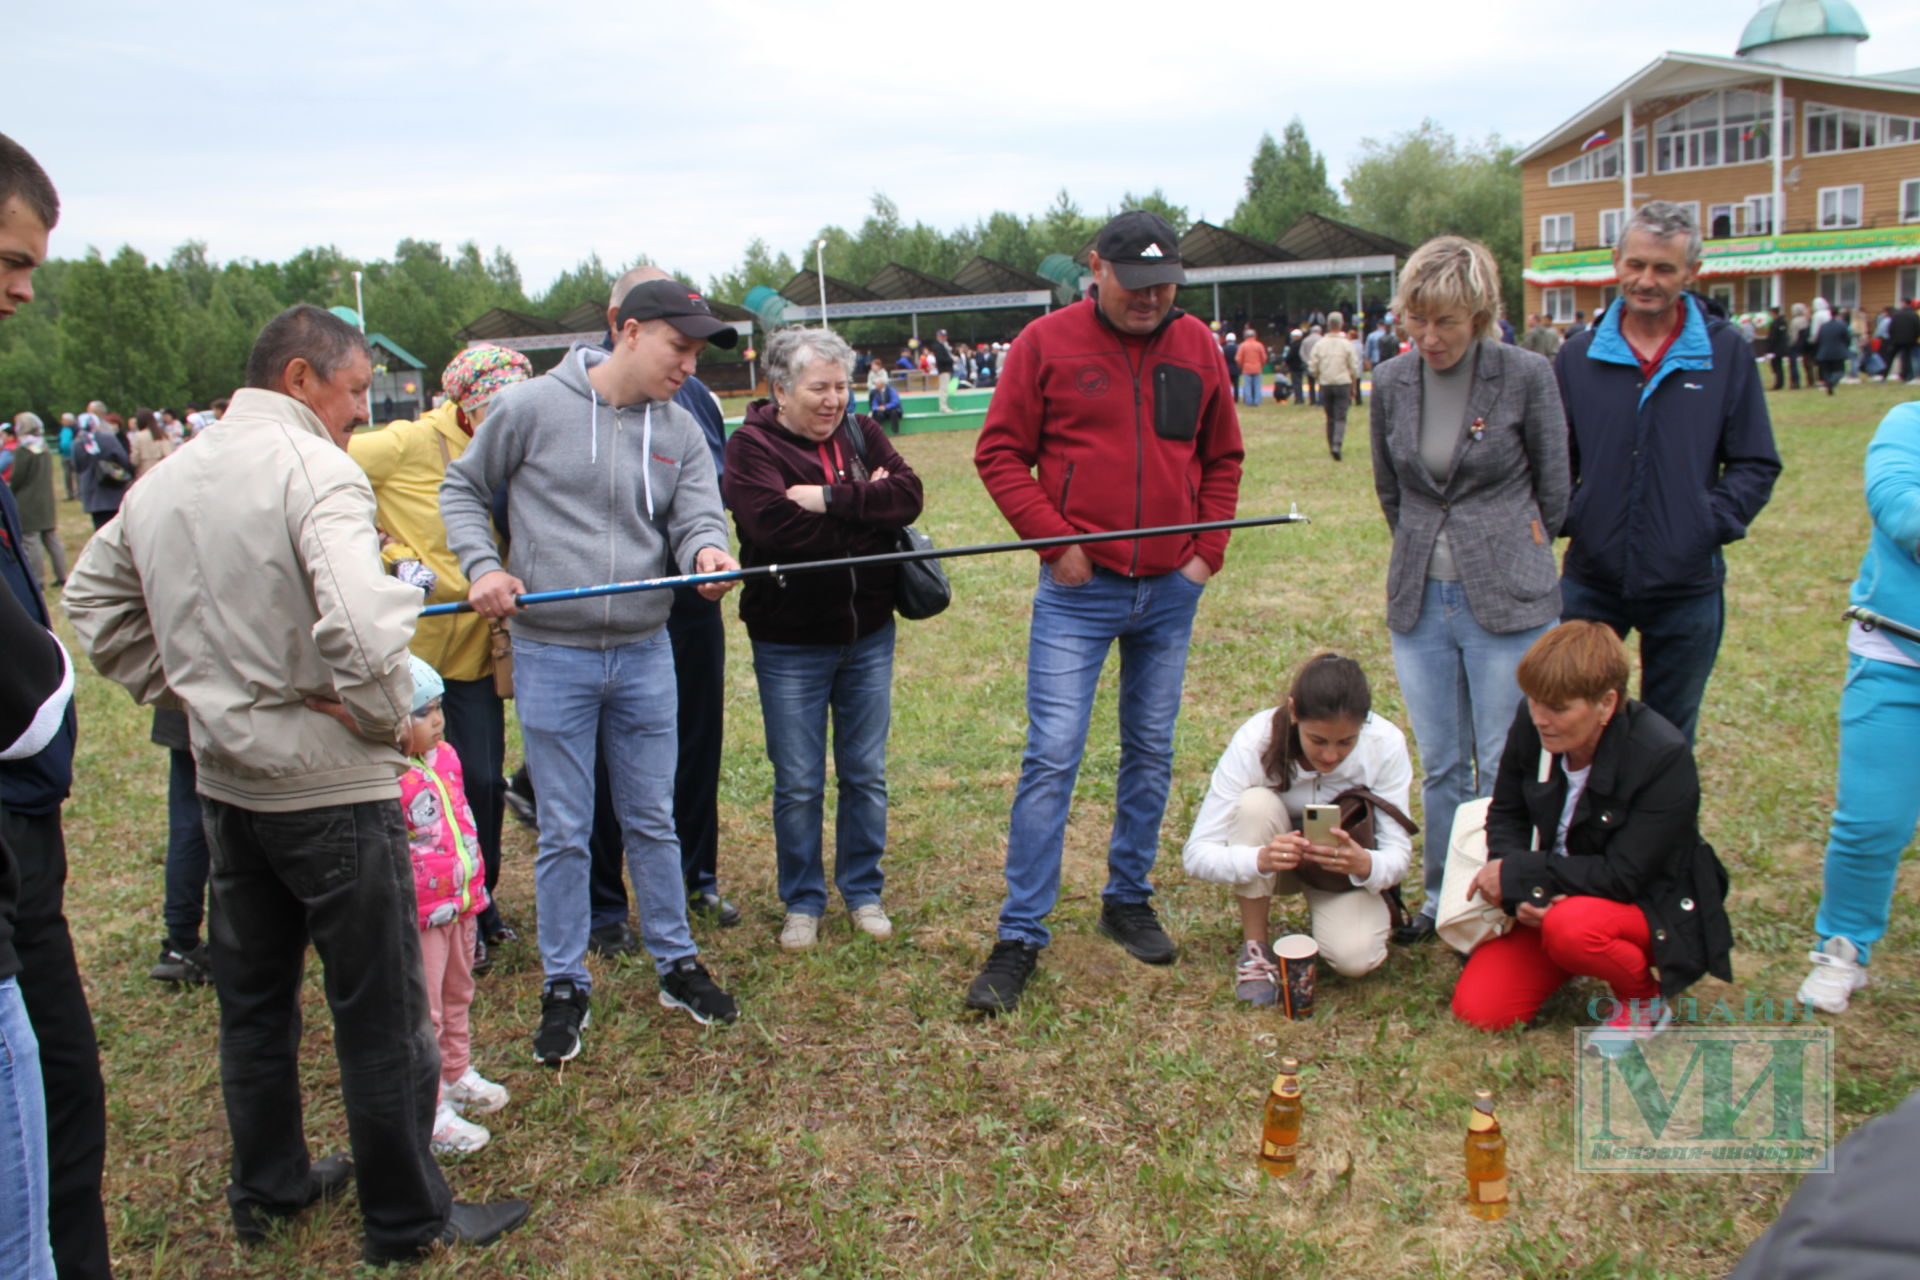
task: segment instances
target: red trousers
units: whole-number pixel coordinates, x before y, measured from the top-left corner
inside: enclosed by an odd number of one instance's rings
[[[1451,998],[1454,1016],[1482,1029],[1495,1030],[1530,1020],[1549,997],[1573,976],[1590,976],[1607,981],[1617,1002],[1648,1001],[1660,995],[1659,983],[1651,974],[1650,934],[1644,914],[1637,906],[1595,896],[1570,897],[1549,907],[1539,929],[1517,923],[1507,934],[1480,944],[1472,953]]]

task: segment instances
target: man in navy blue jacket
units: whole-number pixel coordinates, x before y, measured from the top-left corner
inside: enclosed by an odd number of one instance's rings
[[[38,754],[0,764],[0,835],[19,866],[19,891],[12,944],[20,965],[19,985],[38,1043],[47,1114],[49,1231],[56,1269],[61,1280],[111,1274],[101,1193],[106,1136],[103,1087],[97,1042],[64,911],[67,863],[60,811],[70,789],[77,722],[70,705],[55,736]],[[48,234],[58,217],[58,196],[41,166],[12,140],[0,134],[0,321],[33,298],[30,275],[46,255]],[[10,494],[0,486],[0,579],[40,627],[52,626],[46,603],[21,554],[19,515]]]
[[[1621,296],[1593,328],[1565,341],[1555,364],[1569,427],[1574,489],[1564,530],[1571,541],[1563,563],[1563,618],[1601,620],[1621,634],[1640,632],[1643,700],[1693,739],[1700,705],[1724,630],[1724,545],[1742,538],[1770,495],[1781,466],[1751,348],[1737,329],[1708,315],[1699,300],[1686,294],[1700,264],[1701,236],[1690,210],[1658,200],[1636,210],[1614,250]]]

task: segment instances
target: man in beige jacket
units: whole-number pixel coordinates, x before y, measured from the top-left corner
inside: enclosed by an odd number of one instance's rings
[[[65,605],[94,665],[144,703],[179,702],[188,715],[212,859],[211,960],[221,1008],[220,1071],[234,1149],[229,1197],[237,1236],[250,1243],[356,1176],[369,1263],[412,1259],[442,1241],[488,1242],[525,1220],[527,1204],[455,1205],[428,1147],[440,1065],[428,1018],[406,834],[397,796],[404,759],[394,743],[413,705],[407,652],[421,593],[381,572],[369,483],[344,448],[362,414],[371,368],[363,336],[327,311],[303,304],[280,314],[262,330],[228,414],[128,496],[116,518],[91,540],[70,578]],[[309,937],[322,959],[353,1157],[310,1161],[302,1126],[298,1063],[300,978]]]
[[[1361,375],[1360,359],[1346,333],[1342,314],[1338,311],[1329,313],[1326,335],[1312,349],[1307,358],[1307,374],[1318,382],[1322,404],[1326,417],[1327,442],[1332,459],[1341,460],[1348,410]]]

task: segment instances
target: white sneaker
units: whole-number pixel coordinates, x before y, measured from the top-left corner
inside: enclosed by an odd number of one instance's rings
[[[786,917],[779,939],[779,944],[784,950],[797,951],[811,949],[817,941],[820,918],[816,916],[789,912]]]
[[[1588,1042],[1591,1048],[1603,1057],[1617,1059],[1625,1056],[1637,1042],[1655,1037],[1669,1028],[1673,1017],[1672,1010],[1662,998],[1656,997],[1649,1000],[1631,1000],[1617,1010],[1614,1016],[1590,1034]]]
[[[851,917],[855,925],[875,940],[884,941],[889,940],[893,935],[893,927],[883,908],[877,903],[871,903],[852,909]]]
[[[503,1086],[485,1079],[470,1066],[459,1079],[443,1087],[443,1100],[460,1112],[468,1114],[490,1114],[503,1108],[510,1099],[509,1091]]]
[[[1807,953],[1814,966],[1798,990],[1797,999],[1825,1013],[1836,1014],[1847,1012],[1851,993],[1864,987],[1868,980],[1867,968],[1858,962],[1858,950],[1850,940],[1837,936],[1827,940],[1821,949]]]
[[[430,1137],[431,1150],[437,1155],[449,1155],[475,1152],[485,1147],[490,1141],[490,1132],[484,1127],[461,1118],[444,1100],[437,1109]]]

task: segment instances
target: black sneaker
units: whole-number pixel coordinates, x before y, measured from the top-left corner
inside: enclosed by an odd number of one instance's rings
[[[1128,953],[1144,963],[1160,965],[1173,963],[1177,955],[1176,946],[1162,928],[1152,907],[1146,903],[1108,901],[1104,901],[1098,925],[1099,932],[1120,944]]]
[[[1394,931],[1392,939],[1395,944],[1404,946],[1421,944],[1436,936],[1435,916],[1423,912],[1413,915],[1409,921]]]
[[[505,807],[520,824],[534,831],[538,831],[537,804],[527,771],[523,767],[513,774],[504,792]]]
[[[158,959],[148,975],[154,980],[189,985],[210,985],[212,981],[208,946],[205,941],[184,949],[169,941],[162,944]]]
[[[476,976],[483,976],[491,971],[493,960],[489,948],[484,938],[476,931],[474,951],[471,972]]]
[[[451,1203],[446,1224],[436,1238],[421,1244],[395,1245],[374,1242],[370,1239],[363,1242],[363,1261],[374,1266],[385,1267],[426,1257],[441,1245],[488,1246],[525,1223],[531,1213],[528,1201],[509,1199],[485,1204]]]
[[[688,957],[675,962],[660,978],[659,999],[662,1007],[684,1009],[698,1022],[709,1025],[718,1022],[732,1024],[738,1017],[737,1004],[733,997],[719,987],[696,958]]]
[[[608,958],[617,958],[635,953],[639,948],[638,940],[627,921],[622,921],[590,930],[588,948],[590,953]]]
[[[689,894],[689,909],[692,913],[713,918],[721,927],[734,927],[741,922],[742,914],[736,905],[714,891],[697,891]]]
[[[299,1206],[267,1206],[251,1200],[240,1200],[230,1205],[235,1233],[242,1244],[253,1245],[263,1243],[278,1224],[290,1221],[311,1205],[332,1201],[353,1177],[353,1165],[350,1157],[342,1152],[311,1162],[306,1198]]]
[[[563,980],[553,984],[543,995],[541,1023],[533,1038],[534,1057],[544,1065],[556,1066],[577,1056],[580,1050],[580,1034],[590,1023],[590,998],[588,993],[579,991],[573,982]]]
[[[1040,948],[1034,944],[1004,939],[996,943],[978,976],[971,983],[965,998],[965,1007],[991,1014],[1012,1012],[1017,1006],[1037,964]]]

